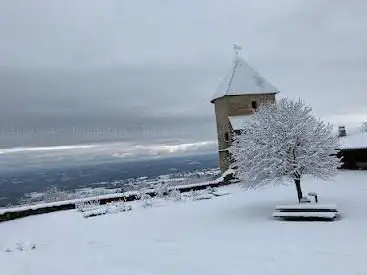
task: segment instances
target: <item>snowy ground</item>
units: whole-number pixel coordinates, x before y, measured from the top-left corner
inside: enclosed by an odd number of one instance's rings
[[[342,215],[342,219],[334,222],[288,222],[272,220],[271,216],[274,205],[295,202],[296,194],[294,187],[271,188],[254,192],[238,192],[237,186],[225,187],[233,194],[208,200],[179,202],[166,202],[151,208],[143,208],[135,202],[133,211],[84,219],[81,214],[73,210],[30,217],[0,224],[0,275],[79,275],[83,274],[94,275],[106,274],[111,275],[181,275],[196,274],[200,275],[265,274],[297,275],[308,274],[326,274],[339,275],[366,274],[367,244],[367,172],[342,172],[334,182],[317,182],[309,179],[304,185],[305,191],[318,191],[321,203],[335,203]],[[14,249],[16,243],[25,241],[36,244],[36,248],[24,251],[4,252],[8,248]]]

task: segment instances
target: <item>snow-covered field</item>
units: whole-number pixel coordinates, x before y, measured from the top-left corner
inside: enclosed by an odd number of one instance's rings
[[[278,204],[294,203],[296,199],[295,186],[272,188],[251,192],[242,192],[235,186],[225,187],[232,195],[217,197],[210,200],[175,202],[162,202],[150,208],[143,208],[138,202],[134,202],[132,211],[84,219],[76,210],[67,211],[30,217],[0,224],[0,275],[102,275],[173,275],[180,274],[216,275],[249,274],[260,275],[277,274],[281,275],[324,274],[341,275],[366,274],[367,246],[367,172],[343,172],[332,182],[321,182],[310,179],[303,183],[304,192],[315,191],[319,193],[321,203],[336,204],[342,216],[340,220],[332,222],[290,222],[273,220],[271,217],[274,206]],[[16,243],[30,242],[22,252],[16,249]],[[35,248],[31,249],[33,243]]]

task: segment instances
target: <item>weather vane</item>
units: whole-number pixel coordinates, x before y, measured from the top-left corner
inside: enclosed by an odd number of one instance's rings
[[[233,48],[235,52],[236,57],[238,57],[240,54],[240,50],[241,52],[242,48],[240,45],[236,44],[235,45],[234,43]]]

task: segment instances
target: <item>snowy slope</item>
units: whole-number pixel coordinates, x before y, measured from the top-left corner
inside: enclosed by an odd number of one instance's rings
[[[271,214],[275,205],[294,203],[296,199],[296,192],[293,187],[271,188],[255,192],[239,192],[236,186],[226,187],[233,194],[204,201],[166,202],[152,208],[143,208],[135,202],[133,211],[129,212],[84,219],[74,210],[36,216],[0,224],[0,275],[79,275],[83,274],[94,275],[181,275],[193,274],[204,275],[275,274],[288,275],[331,274],[335,275],[356,274],[365,274],[365,262],[367,258],[367,199],[367,172],[342,172],[334,182],[319,182],[310,179],[304,185],[305,192],[314,191],[319,193],[321,204],[336,204],[342,215],[342,219],[334,222],[286,222],[271,220]],[[25,240],[35,243],[36,249],[27,251],[2,252],[7,248]]]

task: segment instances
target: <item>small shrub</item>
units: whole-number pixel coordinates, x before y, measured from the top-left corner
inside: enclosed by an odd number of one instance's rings
[[[83,212],[95,209],[99,207],[100,205],[100,201],[96,199],[91,199],[93,200],[88,200],[86,201],[82,200],[78,201],[75,203],[75,207],[79,212]]]
[[[154,189],[154,191],[158,199],[159,198],[164,199],[169,193],[168,183],[160,182],[162,183],[157,184]]]
[[[138,198],[142,203],[142,205],[144,208],[153,206],[153,203],[152,198],[149,194],[147,190],[143,189],[141,189],[138,194]]]
[[[175,189],[171,191],[170,190],[169,197],[170,199],[176,202],[179,201],[183,200],[182,199],[182,196],[180,191],[176,189]]]

